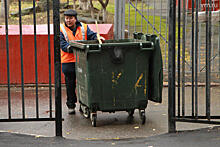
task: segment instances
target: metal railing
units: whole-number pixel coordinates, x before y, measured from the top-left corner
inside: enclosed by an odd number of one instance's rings
[[[199,19],[198,14],[200,1],[192,1],[191,18],[191,46],[190,51],[191,57],[190,61],[191,65],[191,99],[186,98],[185,88],[185,76],[186,78],[185,69],[185,60],[186,40],[185,36],[187,32],[185,20],[181,26],[181,16],[182,15],[184,21],[186,18],[186,8],[184,4],[182,9],[180,0],[178,0],[178,6],[176,11],[176,0],[170,0],[169,20],[169,64],[168,69],[169,89],[168,96],[169,100],[168,104],[169,120],[169,132],[176,132],[176,121],[185,122],[203,123],[210,124],[220,124],[220,121],[215,120],[220,118],[219,114],[215,111],[210,112],[212,107],[211,104],[211,65],[212,59],[211,57],[212,47],[214,39],[212,35],[212,27],[213,27],[211,19],[212,17],[212,7],[205,7],[205,18],[206,16],[205,27],[206,32],[205,39],[205,99],[204,97],[205,103],[204,108],[203,105],[199,105],[199,102],[203,100],[203,96],[199,95],[198,82],[199,64],[198,66],[199,44]],[[182,42],[182,57],[181,54],[181,27],[183,31],[182,34],[183,35]],[[206,1],[206,6],[211,5],[212,1]],[[220,34],[219,31],[216,35],[219,40]],[[191,107],[185,103],[191,101]],[[205,108],[205,115],[200,111]],[[176,23],[178,23],[178,30],[176,30]],[[187,108],[190,113],[186,114]],[[176,41],[176,32],[178,37]],[[177,97],[176,94],[176,86],[177,88]],[[176,56],[176,50],[178,55]],[[176,62],[176,58],[177,56],[177,64]],[[178,13],[177,18],[176,13]],[[182,63],[180,61],[182,58]],[[175,74],[177,70],[177,75]],[[185,3],[185,0],[182,1]],[[195,13],[194,10],[194,6],[195,8]],[[177,47],[177,51],[175,48]],[[216,104],[215,102],[212,103]],[[183,9],[183,11],[180,10]]]
[[[2,50],[6,50],[7,62],[7,93],[8,91],[7,98],[7,105],[8,113],[1,116],[0,122],[12,122],[35,121],[55,121],[56,125],[56,136],[62,136],[62,114],[61,91],[61,79],[60,48],[60,44],[59,40],[60,30],[60,16],[59,9],[60,4],[58,0],[53,0],[53,13],[54,49],[54,54],[55,76],[55,115],[52,114],[52,107],[53,109],[52,100],[52,95],[51,72],[51,49],[50,42],[51,44],[50,23],[50,11],[49,0],[47,0],[47,14],[48,48],[46,51],[48,52],[49,75],[48,76],[49,82],[48,91],[49,89],[48,104],[48,109],[49,116],[42,115],[41,118],[40,112],[41,104],[40,106],[39,98],[38,67],[38,56],[37,58],[38,50],[37,41],[36,18],[36,11],[35,0],[33,0],[33,18],[34,38],[34,53],[35,59],[34,57],[35,75],[35,82],[34,86],[35,90],[35,101],[32,103],[35,103],[35,107],[27,108],[30,100],[25,96],[26,88],[29,89],[25,86],[24,77],[24,60],[28,55],[24,55],[23,48],[25,44],[23,33],[22,15],[21,4],[22,6],[21,0],[18,1],[19,15],[19,39],[20,57],[20,68],[21,74],[20,76],[21,80],[21,84],[15,86],[21,87],[20,91],[16,89],[16,100],[17,98],[16,104],[13,104],[14,107],[17,107],[18,103],[17,102],[21,99],[21,113],[17,113],[18,115],[12,115],[12,111],[17,111],[12,108],[12,100],[11,96],[12,90],[11,90],[14,85],[11,84],[10,77],[10,72],[12,72],[11,68],[10,63],[13,59],[10,58],[9,30],[8,15],[7,5],[7,0],[4,0],[5,6],[5,40],[6,47]],[[31,115],[29,118],[26,113],[27,111],[31,111],[35,112],[35,115]],[[4,101],[3,99],[0,101]]]
[[[146,33],[155,34],[160,38],[161,49],[162,49],[164,71],[167,72],[168,70],[168,49],[167,51],[168,43],[168,25],[169,21],[168,12],[170,4],[168,0],[123,0],[127,2],[119,7],[125,10],[125,20],[121,19],[116,19],[115,25],[119,24],[123,26],[123,21],[125,21],[124,26],[125,30],[125,36],[132,37],[133,32],[142,32]],[[191,73],[194,73],[193,68],[194,64],[198,64],[198,81],[205,82],[202,77],[205,75],[205,70],[206,66],[205,62],[205,55],[204,57],[206,47],[204,42],[206,34],[205,26],[205,22],[201,20],[203,16],[195,16],[196,14],[189,4],[191,1],[187,0],[183,0],[176,6],[181,5],[180,13],[177,15],[181,15],[177,21],[179,21],[175,28],[180,28],[180,26],[183,26],[181,30],[179,30],[179,36],[175,39],[180,40],[178,44],[175,48],[179,45],[181,48],[180,60],[175,62],[186,62],[183,64],[178,68],[186,69],[182,72],[191,76]],[[211,26],[211,39],[213,40],[211,46],[211,52],[210,56],[211,66],[210,72],[215,75],[212,77],[214,77],[220,73],[220,43],[218,34],[219,26],[219,21],[210,24]],[[206,5],[201,3],[201,0],[198,0],[198,14],[202,14],[201,6]],[[198,49],[198,53],[196,57],[192,56],[194,51]],[[197,48],[194,48],[195,44],[194,43],[196,39],[198,40],[198,44]],[[220,83],[219,79],[213,78],[212,81]],[[122,15],[121,12],[115,12],[115,16]],[[192,30],[192,25],[196,25],[198,27]],[[118,32],[124,32],[122,26]],[[198,17],[198,21],[199,22],[195,22],[195,17]],[[187,5],[184,5],[185,9],[183,9],[182,3],[184,3]],[[194,62],[195,58],[198,58],[197,63]],[[119,5],[116,1],[115,3],[115,7]],[[167,82],[167,74],[165,74],[165,79]],[[194,3],[194,7],[197,5]],[[190,33],[194,31],[196,33]],[[186,60],[181,60],[184,58]],[[178,35],[178,32],[175,33]],[[198,23],[198,25],[194,24]]]

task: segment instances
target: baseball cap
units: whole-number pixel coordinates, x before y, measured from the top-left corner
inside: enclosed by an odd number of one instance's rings
[[[77,17],[77,12],[74,10],[70,9],[64,12],[64,16],[72,16]]]

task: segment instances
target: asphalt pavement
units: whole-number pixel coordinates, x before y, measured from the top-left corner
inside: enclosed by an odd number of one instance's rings
[[[66,106],[65,105],[65,89],[62,90],[63,106],[62,114],[64,119],[63,124],[63,138],[55,137],[55,122],[0,122],[0,147],[10,146],[14,147],[25,146],[52,146],[56,147],[61,146],[74,146],[79,147],[87,146],[91,147],[108,146],[135,146],[153,147],[157,146],[166,147],[184,147],[197,146],[201,147],[209,146],[211,147],[220,146],[220,126],[216,126],[208,124],[182,123],[177,122],[177,130],[180,132],[168,134],[168,116],[167,111],[168,109],[167,104],[168,90],[165,86],[163,90],[163,101],[161,104],[149,102],[146,112],[146,123],[142,126],[138,111],[136,110],[132,119],[128,119],[128,115],[127,112],[106,113],[98,112],[97,123],[97,127],[92,127],[90,120],[83,117],[78,110],[79,106],[77,104],[77,111],[75,115],[68,115]],[[35,89],[25,89],[26,117],[35,117],[35,95],[34,93]],[[22,113],[21,108],[20,88],[11,90],[12,112],[12,118],[20,117]],[[49,116],[48,111],[48,88],[39,88],[39,105],[40,107],[39,111],[40,117]],[[220,98],[219,100],[220,91],[220,87],[212,87],[212,93],[211,110],[213,115],[220,116]],[[0,118],[7,118],[7,88],[4,89],[0,89]],[[200,98],[199,105],[199,113],[201,114],[205,112],[205,87],[199,87],[199,94]],[[191,87],[186,87],[186,114],[191,114],[191,102],[190,98],[191,94]],[[54,101],[53,99],[53,116],[54,114]]]
[[[209,147],[220,147],[220,127],[213,127],[191,131],[187,131],[172,133],[168,133],[160,135],[143,138],[145,137],[139,138],[116,139],[94,140],[79,140],[67,139],[60,137],[45,137],[26,135],[18,134],[14,133],[0,132],[0,146],[3,147],[60,147],[115,147],[113,146],[122,147]]]

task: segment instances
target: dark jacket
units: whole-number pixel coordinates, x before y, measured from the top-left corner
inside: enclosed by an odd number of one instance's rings
[[[62,32],[60,32],[60,48],[65,52],[67,52],[67,48],[69,45],[70,44],[66,41],[64,36]],[[87,40],[96,40],[97,38],[96,33],[91,30],[90,29],[87,25]],[[81,24],[78,20],[76,23],[76,28],[72,29],[70,27],[70,30],[72,30],[74,37],[77,29],[77,27],[81,27]]]

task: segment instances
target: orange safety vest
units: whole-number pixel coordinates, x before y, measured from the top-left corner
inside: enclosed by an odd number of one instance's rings
[[[83,23],[81,23],[82,26],[77,28],[75,35],[76,36],[74,36],[72,31],[67,27],[66,28],[65,24],[61,24],[60,27],[61,32],[63,33],[65,38],[68,43],[72,41],[73,40],[87,40],[87,25]],[[62,51],[62,48],[61,50],[61,63],[65,63],[76,62],[76,59],[74,54],[73,53],[69,53]]]

